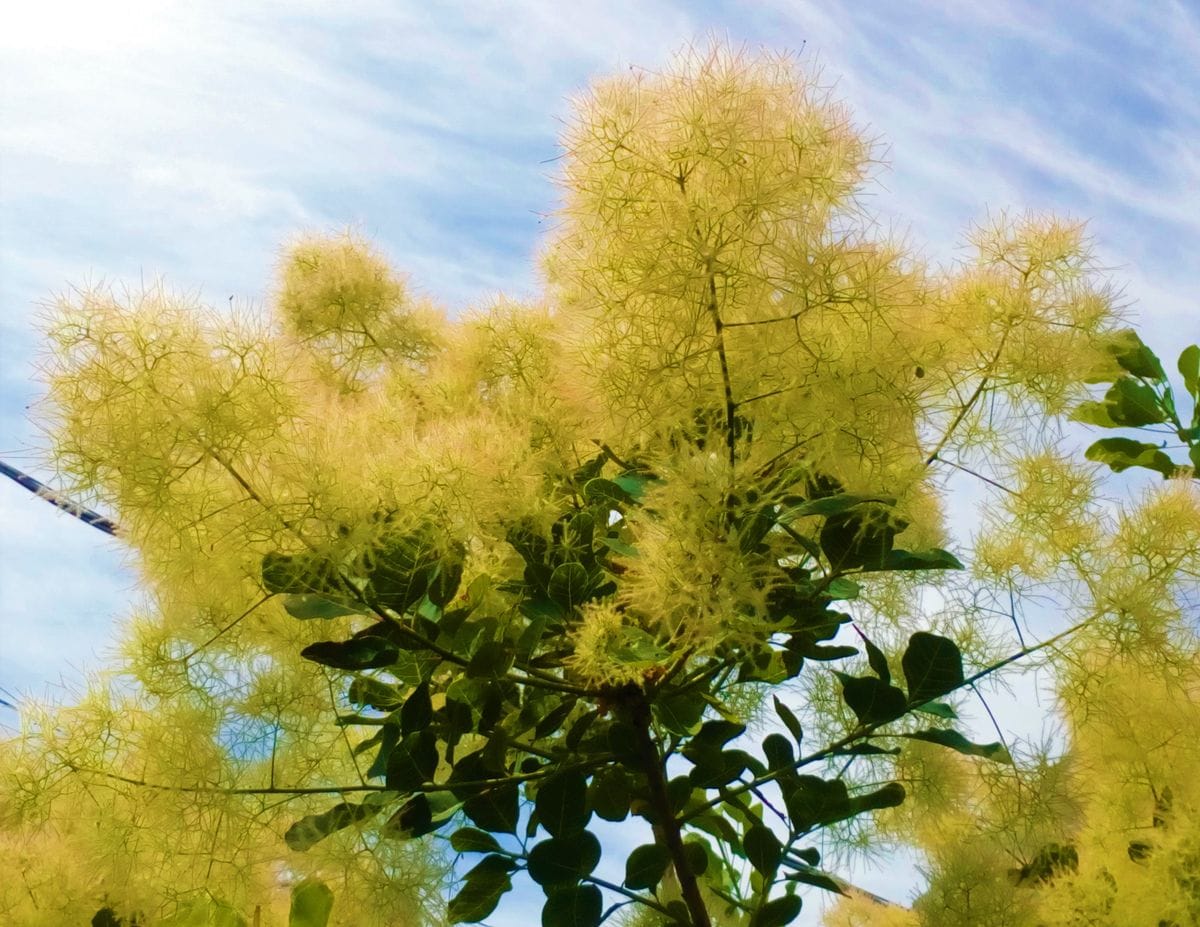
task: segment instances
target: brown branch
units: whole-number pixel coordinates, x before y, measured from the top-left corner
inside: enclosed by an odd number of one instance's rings
[[[707,258],[706,265],[709,294],[707,307],[715,328],[717,352],[721,371],[725,404],[726,426],[727,431],[726,440],[731,470],[736,465],[736,404],[734,400],[723,331],[725,326],[720,314],[712,258]]]
[[[650,792],[649,799],[655,815],[655,835],[665,846],[671,858],[682,896],[691,917],[693,927],[711,927],[711,921],[695,875],[688,862],[682,840],[681,821],[675,817],[668,792],[663,762],[650,732],[650,708],[641,692],[631,708],[630,713],[637,740],[636,745]]]

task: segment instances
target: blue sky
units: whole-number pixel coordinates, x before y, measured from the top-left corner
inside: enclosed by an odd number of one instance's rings
[[[887,168],[866,192],[865,203],[937,262],[955,259],[965,226],[998,209],[1049,210],[1088,220],[1102,261],[1125,290],[1148,341],[1168,358],[1200,335],[1200,67],[1200,7],[1176,2],[803,2],[799,0],[688,3],[651,0],[464,2],[145,0],[44,0],[11,8],[0,36],[0,457],[48,479],[27,407],[37,398],[38,302],[72,285],[104,279],[133,284],[163,276],[172,287],[199,292],[214,305],[262,303],[279,244],[297,230],[354,225],[377,241],[418,287],[452,308],[537,288],[533,255],[555,199],[556,138],[575,94],[593,77],[636,65],[654,68],[685,44],[716,35],[732,42],[798,51],[855,111],[860,125],[885,145]],[[134,598],[135,578],[119,545],[4,482],[0,487],[0,684],[7,692],[44,694],[102,665]]]

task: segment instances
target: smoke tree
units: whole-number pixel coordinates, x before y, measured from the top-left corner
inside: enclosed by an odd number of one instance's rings
[[[906,764],[934,749],[1007,768],[1013,759],[1002,743],[972,743],[956,725],[955,695],[1013,662],[1047,652],[1062,636],[1012,639],[993,605],[1010,601],[1004,563],[1096,540],[1078,468],[1056,452],[1057,425],[1106,363],[1118,312],[1078,226],[1048,217],[999,218],[969,232],[975,256],[953,268],[932,268],[875,222],[857,198],[874,173],[873,150],[842,107],[790,58],[712,49],[683,54],[668,70],[601,81],[579,99],[563,140],[562,203],[542,252],[543,292],[527,302],[501,298],[452,318],[412,289],[368,244],[352,234],[303,237],[285,251],[266,313],[228,316],[158,289],[129,295],[99,289],[60,301],[53,314],[45,407],[61,477],[79,497],[113,513],[144,577],[146,611],[129,626],[120,708],[103,701],[76,731],[54,716],[29,731],[12,781],[49,769],[12,812],[27,827],[30,808],[70,809],[103,788],[136,809],[151,794],[227,823],[210,827],[212,868],[184,873],[179,891],[125,894],[118,872],[101,900],[113,918],[169,922],[188,893],[218,900],[230,923],[249,922],[263,902],[307,874],[332,886],[334,904],[300,912],[312,922],[382,923],[394,914],[371,908],[371,879],[395,893],[411,850],[440,835],[459,858],[444,915],[453,923],[487,919],[517,883],[542,891],[545,927],[593,927],[616,912],[666,922],[780,927],[797,917],[808,890],[849,891],[836,869],[849,847],[873,840],[872,817],[904,814]],[[1011,476],[1026,483],[999,499],[987,495],[981,519],[1018,526],[971,545],[953,541],[944,511]],[[607,821],[641,827],[642,843],[618,859],[600,843]],[[2,897],[10,920],[36,922],[27,891]],[[250,865],[268,851],[255,822],[279,839],[267,871]],[[175,837],[168,823],[154,823],[160,853]],[[232,846],[253,832],[254,854]]]

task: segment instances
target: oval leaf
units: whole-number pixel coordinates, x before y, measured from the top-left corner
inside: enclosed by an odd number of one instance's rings
[[[1190,345],[1182,351],[1178,359],[1178,369],[1183,379],[1185,387],[1190,394],[1194,397],[1200,396],[1200,346]]]
[[[447,913],[450,924],[478,922],[489,916],[495,909],[501,896],[512,888],[509,874],[513,867],[511,861],[501,856],[488,856],[469,872],[460,891],[449,903]]]
[[[645,844],[634,849],[627,859],[624,883],[626,887],[635,890],[653,890],[662,879],[670,863],[670,858],[666,849],[658,844]]]
[[[387,760],[386,777],[387,788],[402,792],[409,792],[432,780],[438,764],[437,738],[434,731],[427,729],[406,735],[398,745],[394,747]]]
[[[288,923],[290,927],[326,927],[333,904],[333,891],[324,883],[315,879],[306,879],[293,886],[291,893],[291,902]]]
[[[537,844],[529,852],[527,864],[530,877],[541,886],[552,886],[576,883],[594,870],[601,857],[601,848],[598,840],[590,831],[580,830],[563,837],[553,837]]]
[[[290,826],[284,835],[284,840],[291,849],[302,852],[307,850],[334,832],[378,814],[379,809],[378,805],[361,804],[357,805],[346,802],[340,802],[322,813],[304,816]]]
[[[954,642],[944,637],[925,632],[917,632],[911,636],[908,646],[902,658],[902,668],[907,682],[910,702],[920,704],[933,700],[954,690],[963,684],[964,678],[961,654]]]
[[[583,773],[575,771],[565,771],[549,777],[539,788],[536,799],[536,807],[540,823],[552,836],[559,837],[584,828],[591,814],[588,804],[587,781]]]
[[[515,783],[506,783],[484,790],[480,793],[467,799],[463,805],[463,811],[467,818],[479,828],[493,832],[515,834],[519,817],[519,797],[518,788]]]
[[[751,920],[751,927],[783,927],[795,919],[800,913],[802,906],[802,899],[796,895],[785,895],[766,903],[755,914]]]
[[[908,702],[903,691],[887,684],[877,677],[854,677],[838,672],[834,673],[842,683],[843,697],[862,725],[875,725],[885,723],[896,719],[905,713]]]
[[[1166,414],[1159,406],[1156,393],[1152,387],[1128,377],[1123,377],[1114,383],[1105,396],[1105,401],[1109,415],[1115,423],[1122,426],[1133,427],[1162,423],[1166,420]]]
[[[575,608],[586,600],[590,584],[590,579],[587,569],[579,562],[569,562],[559,565],[552,573],[547,587],[548,593],[553,600],[565,608]]]
[[[743,840],[743,847],[746,858],[757,871],[770,878],[778,866],[783,853],[783,846],[773,832],[766,825],[756,824],[748,829]]]
[[[432,704],[430,696],[428,682],[418,685],[405,701],[400,713],[400,721],[401,731],[406,734],[413,733],[423,730],[431,724],[433,716]]]
[[[1085,452],[1086,459],[1105,464],[1118,473],[1133,467],[1139,467],[1159,472],[1165,477],[1172,477],[1178,468],[1168,455],[1154,445],[1130,439],[1117,437],[1104,439],[1095,442]]]
[[[346,670],[356,670],[385,667],[395,663],[399,656],[399,650],[394,644],[380,637],[361,637],[343,641],[322,641],[307,646],[300,653],[301,657],[325,666]]]
[[[543,906],[541,918],[542,927],[599,927],[602,915],[602,896],[600,890],[592,885],[567,887],[552,892]]]
[[[457,852],[496,852],[501,849],[499,843],[487,832],[472,827],[463,827],[453,833],[450,839],[452,848]]]

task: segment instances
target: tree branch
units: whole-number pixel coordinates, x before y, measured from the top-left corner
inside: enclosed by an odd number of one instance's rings
[[[671,858],[683,899],[691,916],[693,927],[711,927],[711,921],[696,878],[688,863],[682,840],[681,821],[675,817],[668,792],[663,763],[650,731],[650,707],[643,695],[631,706],[630,719],[637,734],[637,749],[650,792],[649,798],[656,819],[655,834],[664,844]]]
[[[729,795],[736,795],[749,791],[809,764],[830,757],[855,742],[874,735],[881,728],[893,722],[887,721],[859,726],[845,736],[821,749],[801,757],[790,765],[767,773],[727,790]],[[1095,619],[1089,617],[1054,636],[1037,644],[1024,648],[968,677],[950,692],[972,687],[980,680],[1015,662],[1053,645],[1084,628]],[[717,807],[727,800],[724,795],[696,807],[678,820],[680,824],[685,824],[704,813]]]

